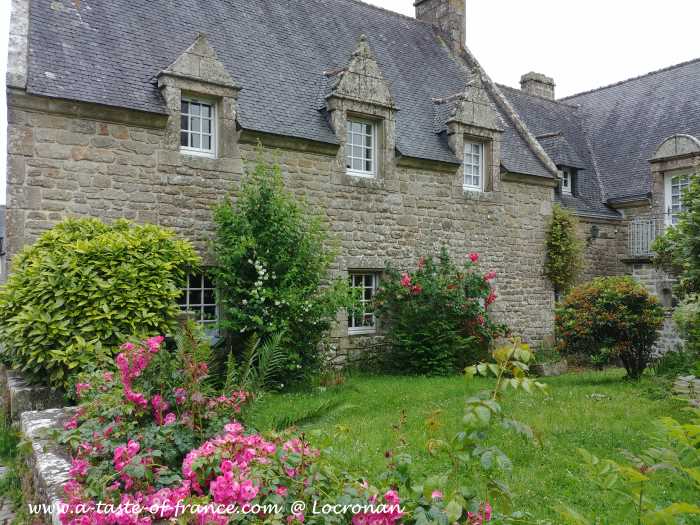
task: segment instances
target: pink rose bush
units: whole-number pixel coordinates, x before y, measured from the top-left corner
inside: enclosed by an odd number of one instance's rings
[[[449,374],[477,361],[484,356],[490,344],[496,337],[507,333],[506,327],[492,322],[488,312],[497,298],[493,286],[497,276],[495,271],[481,272],[478,265],[480,258],[478,253],[469,253],[461,265],[454,263],[443,248],[438,260],[423,256],[419,258],[416,269],[399,273],[391,268],[387,269],[375,299],[375,311],[382,319],[387,332],[390,351],[385,354],[385,368],[392,372],[424,374]]]
[[[57,439],[72,451],[70,478],[64,485],[63,507],[60,517],[62,525],[149,525],[166,520],[203,525],[224,525],[231,523],[267,522],[291,525],[333,522],[350,525],[392,525],[419,522],[425,513],[453,515],[457,500],[460,510],[456,522],[462,525],[483,525],[491,519],[491,506],[474,501],[466,507],[464,492],[450,492],[443,485],[418,496],[410,481],[420,486],[421,480],[412,479],[404,467],[396,466],[393,453],[386,454],[391,464],[375,485],[358,475],[339,471],[331,451],[317,448],[300,435],[289,433],[258,433],[245,428],[246,409],[253,398],[245,391],[217,392],[208,387],[208,368],[188,350],[165,350],[163,338],[151,338],[139,343],[127,342],[115,359],[115,371],[98,371],[80,378],[80,404]],[[316,505],[322,508],[324,503],[345,506],[341,514],[308,513]],[[291,504],[299,501],[306,503],[306,512]],[[433,263],[426,259],[426,269]]]

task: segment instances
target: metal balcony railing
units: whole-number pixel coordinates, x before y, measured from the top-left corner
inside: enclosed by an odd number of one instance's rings
[[[631,257],[649,257],[653,255],[652,244],[656,238],[662,234],[664,229],[664,221],[653,218],[638,218],[631,221],[629,228],[629,233],[628,252]]]

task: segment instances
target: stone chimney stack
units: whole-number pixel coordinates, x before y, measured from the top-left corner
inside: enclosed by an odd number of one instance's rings
[[[448,44],[453,51],[458,52],[464,49],[466,37],[466,0],[415,0],[414,4],[416,15],[416,19],[433,25],[448,39]]]
[[[555,83],[553,79],[542,74],[533,72],[531,72],[522,76],[520,82],[522,91],[531,95],[535,95],[550,100],[555,100]]]

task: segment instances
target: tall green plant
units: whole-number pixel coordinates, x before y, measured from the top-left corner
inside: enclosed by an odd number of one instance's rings
[[[262,161],[262,150],[256,165],[247,174],[235,199],[230,196],[215,208],[216,237],[213,245],[216,265],[212,272],[218,289],[222,316],[221,324],[229,351],[245,347],[244,342],[253,335],[264,341],[273,334],[282,333],[281,345],[286,351],[285,371],[276,378],[283,383],[300,381],[317,370],[320,362],[319,347],[323,337],[328,332],[339,308],[348,305],[347,283],[340,280],[328,281],[328,270],[335,257],[332,241],[322,220],[299,201],[298,197],[285,190],[280,166]]]
[[[61,387],[69,387],[73,375],[111,357],[121,340],[129,334],[146,335],[170,331],[178,311],[177,301],[188,267],[197,267],[199,258],[189,242],[177,240],[172,232],[154,225],[135,225],[123,219],[108,225],[96,219],[71,219],[63,222],[43,234],[37,242],[21,251],[13,261],[13,271],[0,293],[0,337],[5,345],[4,359],[6,363],[21,370],[33,380]]]
[[[566,293],[575,283],[582,269],[582,244],[577,235],[577,229],[578,221],[571,213],[560,206],[555,204],[547,233],[545,242],[546,250],[546,259],[544,269],[544,274],[553,283],[556,293]]]

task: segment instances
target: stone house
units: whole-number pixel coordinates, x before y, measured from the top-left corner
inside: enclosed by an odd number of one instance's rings
[[[554,293],[542,273],[545,232],[553,204],[559,202],[579,215],[586,246],[586,276],[635,273],[663,295],[668,286],[648,268],[649,243],[666,221],[672,222],[681,208],[677,196],[700,160],[700,60],[557,101],[552,79],[537,73],[524,74],[519,90],[496,84],[466,47],[465,0],[415,0],[415,19],[354,0],[209,0],[204,8],[199,0],[99,1],[91,0],[13,0],[7,84],[9,117],[7,249],[10,256],[65,216],[122,217],[171,227],[204,252],[212,231],[211,206],[239,183],[246,164],[255,161],[258,140],[282,166],[286,185],[326,217],[342,248],[333,270],[371,297],[386,264],[413,268],[419,255],[446,247],[457,257],[480,251],[484,268],[498,271],[496,314],[528,340],[538,342],[552,329]],[[381,331],[369,307],[363,316],[340,315],[334,335],[349,348]],[[209,322],[217,315],[211,283],[204,276],[191,276],[182,304]]]

